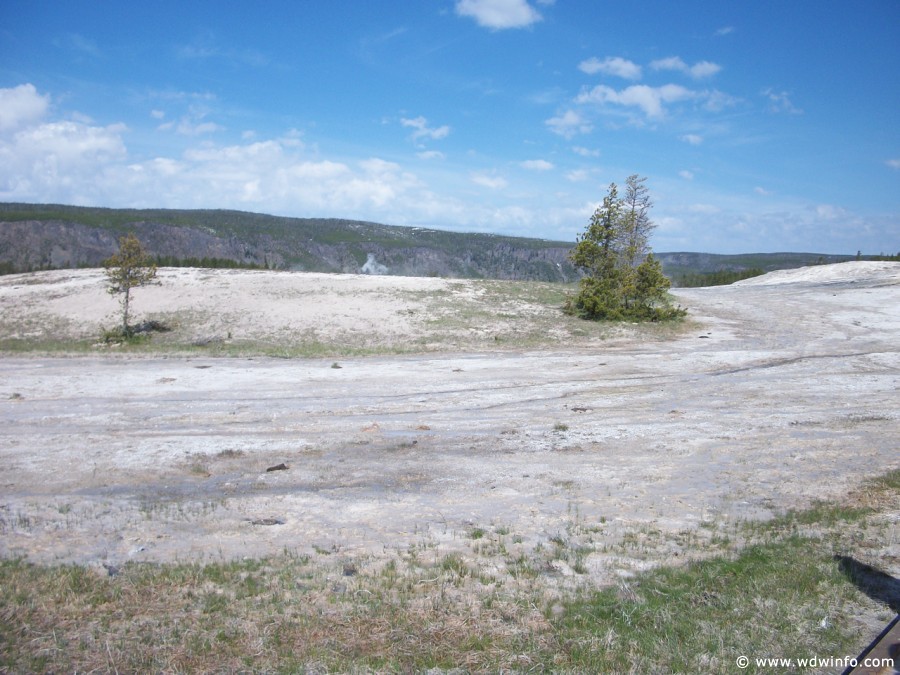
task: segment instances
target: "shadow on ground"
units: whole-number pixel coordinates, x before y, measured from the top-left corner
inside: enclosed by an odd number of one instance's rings
[[[900,613],[900,580],[869,565],[856,560],[849,556],[836,555],[834,559],[838,562],[839,568],[844,575],[858,588],[870,598],[876,601],[887,605],[892,611]]]

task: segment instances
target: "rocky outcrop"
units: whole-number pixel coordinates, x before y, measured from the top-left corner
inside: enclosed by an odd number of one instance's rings
[[[117,240],[114,233],[78,224],[59,221],[44,222],[40,221],[0,222],[0,262],[6,263],[14,269],[24,271],[36,269],[63,268],[97,265],[117,250]]]

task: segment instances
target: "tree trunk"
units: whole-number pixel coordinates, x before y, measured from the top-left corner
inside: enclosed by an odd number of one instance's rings
[[[126,338],[129,336],[129,327],[128,323],[129,317],[130,288],[126,288],[124,295],[123,304],[123,334]]]

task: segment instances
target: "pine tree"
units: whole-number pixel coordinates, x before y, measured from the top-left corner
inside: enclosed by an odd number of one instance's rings
[[[626,309],[635,304],[637,291],[636,286],[637,282],[636,273],[638,267],[650,251],[649,237],[655,226],[649,218],[649,212],[652,207],[649,191],[645,184],[647,179],[634,174],[626,178],[626,191],[623,201],[623,218],[621,226],[619,264],[622,270],[623,293]]]
[[[617,311],[620,304],[621,282],[621,271],[617,263],[618,255],[617,251],[622,217],[622,201],[618,198],[617,187],[614,183],[609,186],[608,192],[601,205],[595,211],[585,232],[580,235],[576,244],[570,255],[573,264],[587,273],[581,282],[581,289],[569,309],[581,315],[592,318],[614,319],[618,318]]]
[[[626,193],[623,200],[624,221],[622,227],[622,264],[634,269],[650,251],[649,244],[649,238],[656,225],[650,220],[649,212],[653,205],[649,195],[649,189],[645,185],[647,178],[633,174],[626,179]]]
[[[122,336],[129,337],[132,333],[129,321],[131,290],[136,287],[147,285],[155,279],[157,271],[156,265],[152,263],[151,259],[136,236],[133,233],[119,239],[120,251],[104,262],[105,272],[108,284],[107,291],[112,295],[122,295],[121,303],[122,309]]]
[[[635,269],[635,308],[651,319],[666,318],[660,313],[668,304],[667,293],[671,285],[670,280],[663,274],[661,262],[650,252],[639,266]]]

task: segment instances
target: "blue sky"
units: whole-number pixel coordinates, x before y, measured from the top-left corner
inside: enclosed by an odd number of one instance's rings
[[[343,217],[387,223],[575,241],[611,182],[622,184],[629,174],[645,175],[655,203],[653,246],[657,251],[895,253],[900,249],[900,7],[898,0],[739,2],[555,0],[316,0],[236,2],[34,2],[4,0],[0,2],[0,200],[124,207],[229,208],[300,217]]]

